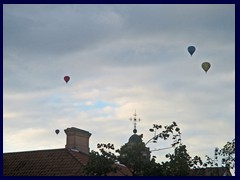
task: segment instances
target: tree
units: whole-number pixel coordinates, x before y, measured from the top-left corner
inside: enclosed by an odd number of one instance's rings
[[[118,161],[122,164],[126,165],[135,176],[145,175],[149,175],[151,171],[151,169],[155,167],[155,157],[152,157],[150,161],[146,154],[145,156],[145,154],[146,148],[144,143],[138,143],[129,145],[126,144],[116,151],[119,155],[117,157],[117,161]]]
[[[146,144],[145,143],[141,141],[136,143],[128,144],[123,145],[120,149],[118,149],[113,153],[114,145],[109,143],[107,144],[98,144],[97,146],[101,153],[95,151],[91,151],[89,157],[89,161],[87,165],[83,169],[86,175],[105,175],[112,171],[116,171],[117,167],[113,165],[116,163],[120,163],[125,165],[129,168],[133,175],[137,176],[148,175],[164,175],[164,167],[166,166],[159,164],[161,163],[156,163],[155,158],[157,157],[153,156],[150,160],[146,154],[146,147],[145,145],[149,143],[157,143],[158,139],[169,140],[171,137],[173,141],[171,147],[166,148],[173,148],[181,143],[181,136],[180,129],[174,121],[173,123],[168,126],[164,126],[155,124],[153,124],[153,128],[149,129],[149,131],[154,133],[153,137],[148,140]],[[154,150],[157,151],[161,150],[163,148],[159,148]],[[161,130],[161,132],[157,133],[158,130]],[[103,165],[103,163],[107,163],[107,165]]]
[[[154,124],[153,123],[153,127],[148,130],[152,133],[154,133],[152,137],[148,140],[146,144],[140,140],[135,140],[136,142],[128,144],[126,144],[116,151],[119,155],[117,159],[120,162],[128,167],[135,176],[148,175],[163,175],[163,173],[162,166],[158,163],[155,162],[155,156],[153,156],[150,160],[150,152],[149,153],[149,157],[148,154],[149,148],[145,148],[148,143],[157,143],[159,139],[166,140],[168,140],[172,138],[172,142],[171,147],[167,147],[167,149],[169,148],[173,148],[177,145],[181,143],[181,136],[180,129],[174,121],[172,124],[165,126]],[[159,151],[163,148],[158,148],[150,151]],[[130,139],[135,136],[137,136],[138,135],[133,135]],[[166,147],[165,147],[162,149],[166,149]],[[142,138],[142,135],[139,136]]]
[[[185,145],[180,145],[180,146],[175,148],[174,153],[175,154],[168,154],[167,153],[166,158],[169,158],[169,161],[165,162],[162,163],[163,167],[164,170],[165,168],[164,175],[169,176],[175,176],[177,175],[182,176],[187,175],[190,168],[189,169],[188,163],[191,158],[187,152],[186,147]]]
[[[220,149],[215,147],[214,158],[212,158],[207,155],[205,156],[206,158],[206,160],[204,164],[203,163],[203,167],[220,167],[218,166],[226,167],[235,171],[235,137],[230,143],[229,141],[223,146],[224,147]],[[220,161],[221,163],[218,162]]]
[[[98,144],[97,147],[99,148],[100,152],[92,151],[89,154],[89,160],[86,166],[83,166],[83,171],[86,175],[99,176],[106,176],[108,173],[117,171],[117,167],[113,165],[116,161],[116,155],[110,150],[114,150],[114,145],[109,143],[107,144]]]
[[[159,148],[151,151],[158,151],[164,149],[166,149],[174,147],[179,144],[181,144],[181,134],[180,129],[176,123],[177,122],[173,122],[173,123],[167,126],[164,126],[164,129],[163,126],[161,125],[153,124],[153,128],[150,128],[149,131],[153,133],[154,133],[153,137],[146,142],[146,146],[149,143],[157,143],[158,139],[161,139],[166,140],[170,139],[171,136],[172,138],[173,143],[172,141],[171,147],[169,147]],[[157,133],[158,130],[161,130],[159,129],[163,129],[160,133]]]
[[[166,154],[166,158],[167,158],[170,160],[166,162],[162,162],[162,164],[164,171],[164,176],[187,176],[189,173],[191,168],[192,169],[198,168],[203,164],[201,159],[199,156],[195,156],[193,159],[188,153],[186,147],[186,145],[180,144],[179,146],[175,148],[174,153],[175,154],[169,154],[171,153]]]
[[[218,156],[221,156],[222,158],[222,166],[226,166],[232,169],[235,169],[235,138],[231,141],[233,142],[228,142],[225,144],[223,148],[218,151]]]
[[[202,168],[206,167],[213,166],[216,160],[211,158],[207,156],[207,160],[204,164],[199,156],[192,157],[188,154],[187,149],[185,145],[181,143],[181,134],[180,129],[174,121],[172,124],[163,127],[162,125],[153,124],[153,128],[149,129],[150,132],[154,133],[153,137],[145,143],[139,140],[134,143],[127,144],[123,145],[120,149],[115,150],[114,145],[109,143],[107,144],[98,144],[97,146],[100,152],[92,151],[90,153],[89,160],[88,164],[84,168],[84,172],[88,175],[106,175],[113,171],[117,171],[117,166],[114,165],[117,163],[121,163],[128,167],[134,176],[187,176],[191,169],[198,168]],[[159,139],[166,140],[172,140],[171,147],[158,148],[150,151],[158,151],[163,149],[167,149],[174,148],[174,154],[169,154],[171,153],[166,154],[167,162],[156,163],[156,157],[152,156],[151,158],[146,155],[146,144],[151,143],[157,143]],[[228,164],[235,168],[235,138],[232,142],[228,142],[221,150],[215,150],[215,155],[223,157],[222,165]],[[160,134],[156,132],[160,130]]]

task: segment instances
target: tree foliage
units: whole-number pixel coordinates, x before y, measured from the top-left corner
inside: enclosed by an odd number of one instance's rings
[[[115,150],[114,145],[109,143],[107,144],[98,144],[97,146],[100,152],[92,151],[90,152],[88,164],[84,167],[84,171],[86,175],[106,175],[111,172],[116,172],[118,167],[113,164],[119,163],[124,164],[131,171],[134,176],[185,176],[189,174],[190,169],[217,166],[216,157],[221,156],[223,160],[222,161],[223,166],[227,164],[231,166],[231,167],[235,167],[235,140],[229,142],[221,149],[215,148],[215,158],[211,158],[207,156],[206,162],[203,162],[199,156],[192,157],[188,154],[187,149],[185,145],[181,143],[181,134],[180,129],[174,121],[171,125],[165,126],[154,124],[153,123],[153,127],[148,130],[154,134],[151,139],[148,140],[147,143],[141,142],[127,144],[123,145],[120,149]],[[159,163],[156,162],[156,156],[149,157],[145,155],[149,149],[145,147],[149,143],[157,143],[159,139],[164,140],[171,140],[172,142],[171,147],[163,148],[158,148],[154,151],[163,149],[174,148],[173,154],[170,153],[166,154],[167,161]]]
[[[186,147],[185,145],[180,145],[180,146],[175,148],[174,153],[175,154],[166,154],[166,158],[170,159],[168,160],[170,161],[164,162],[162,163],[164,171],[164,175],[169,176],[174,176],[178,175],[179,176],[183,176],[187,175],[190,168],[189,169],[188,162],[189,162],[191,158],[187,152]]]
[[[114,145],[109,143],[107,144],[98,144],[97,147],[99,148],[100,152],[92,151],[89,154],[89,160],[86,166],[83,166],[83,171],[86,175],[97,176],[106,176],[108,173],[117,171],[117,167],[115,166],[113,166],[116,161],[116,155],[110,150],[114,150]]]
[[[177,122],[173,122],[172,124],[164,126],[164,127],[161,125],[153,124],[153,128],[150,128],[149,131],[153,133],[154,133],[153,137],[146,142],[146,146],[149,143],[157,143],[159,139],[163,140],[167,140],[171,139],[172,141],[171,147],[168,148],[174,147],[179,144],[181,143],[181,134],[180,129],[176,123]],[[154,151],[163,150],[161,149],[163,148],[160,148],[156,149],[151,151]],[[156,132],[159,131],[160,129],[160,132]]]
[[[218,151],[218,155],[222,157],[222,162],[221,160],[222,166],[228,166],[232,169],[235,169],[235,139],[233,139],[232,142],[227,142],[224,146],[223,148]]]
[[[206,158],[206,160],[204,164],[203,163],[203,167],[226,167],[235,170],[235,140],[234,138],[231,142],[229,141],[222,147],[224,148],[218,149],[220,148],[215,148],[214,155],[214,157],[212,158],[207,155],[205,156]]]
[[[137,144],[126,145],[122,146],[119,150],[115,151],[119,154],[117,157],[117,161],[118,161],[122,164],[126,165],[131,171],[133,174],[134,175],[139,175],[137,176],[149,174],[151,173],[145,171],[146,167],[150,168],[148,170],[149,172],[152,166],[155,162],[155,158],[153,157],[150,161],[149,158],[145,155],[146,148],[144,143],[135,143]]]

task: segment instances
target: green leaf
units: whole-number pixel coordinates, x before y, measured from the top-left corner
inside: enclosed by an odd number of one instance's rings
[[[149,129],[150,132],[153,132],[155,130],[153,129]]]

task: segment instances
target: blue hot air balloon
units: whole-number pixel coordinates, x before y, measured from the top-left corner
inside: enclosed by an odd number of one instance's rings
[[[187,49],[191,56],[192,56],[195,51],[196,51],[196,48],[193,46],[189,46]]]

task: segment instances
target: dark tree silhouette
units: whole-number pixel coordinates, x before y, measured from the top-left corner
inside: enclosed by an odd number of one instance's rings
[[[188,154],[186,145],[181,143],[181,134],[180,129],[174,121],[171,125],[165,126],[154,124],[152,128],[148,130],[155,135],[145,143],[141,141],[137,141],[136,143],[128,144],[123,145],[120,149],[115,150],[114,145],[109,143],[107,144],[98,144],[97,147],[101,153],[94,151],[90,151],[89,162],[83,169],[86,175],[106,175],[111,172],[116,171],[118,167],[114,165],[118,163],[126,165],[134,176],[185,176],[189,174],[190,169],[199,168],[210,167],[216,165],[216,159],[213,159],[207,156],[206,155],[207,159],[204,163],[199,156],[192,157]],[[150,158],[145,154],[146,150],[146,145],[149,143],[156,143],[157,146],[159,139],[164,140],[171,140],[172,142],[171,147],[166,147],[158,148],[151,151],[159,151],[163,149],[167,149],[174,148],[174,154],[169,154],[171,153],[166,154],[167,162],[156,163],[156,156],[153,156]],[[215,149],[215,158],[220,155],[222,158],[222,166],[229,165],[235,168],[235,138],[232,142],[228,142],[222,149],[218,150]]]

